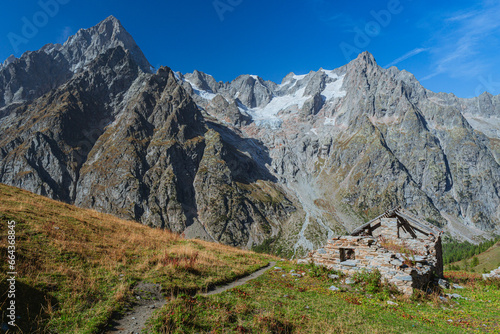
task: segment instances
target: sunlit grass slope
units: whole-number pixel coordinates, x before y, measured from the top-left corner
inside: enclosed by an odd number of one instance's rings
[[[166,295],[179,292],[191,292],[234,279],[251,272],[268,263],[271,257],[221,245],[197,240],[187,240],[176,234],[163,230],[149,228],[135,222],[122,220],[112,216],[76,207],[42,197],[20,189],[0,184],[1,253],[5,259],[7,252],[7,221],[16,220],[16,241],[17,291],[16,295],[18,322],[24,333],[50,332],[63,333],[94,333],[104,326],[113,312],[118,311],[126,304],[135,283],[145,281],[161,284]],[[3,261],[0,269],[2,317],[5,323],[7,262]]]

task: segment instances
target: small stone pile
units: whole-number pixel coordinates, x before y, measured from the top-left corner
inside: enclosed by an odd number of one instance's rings
[[[500,267],[498,268],[493,270],[489,273],[485,274],[482,275],[484,280],[489,279],[500,279]]]

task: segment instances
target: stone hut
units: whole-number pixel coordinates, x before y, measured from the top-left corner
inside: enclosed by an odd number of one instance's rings
[[[442,278],[443,272],[442,249],[440,236],[442,232],[432,225],[400,208],[396,208],[388,211],[358,228],[349,236],[342,236],[331,239],[324,248],[311,252],[305,260],[337,270],[341,271],[349,275],[363,269],[370,271],[378,269],[385,280],[393,284],[402,292],[406,294],[412,294],[414,288],[423,289],[436,277]]]

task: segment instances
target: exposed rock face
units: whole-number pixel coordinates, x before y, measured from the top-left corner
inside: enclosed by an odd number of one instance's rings
[[[408,72],[379,68],[371,54],[364,53],[347,65],[331,71],[321,70],[304,75],[288,74],[279,85],[252,75],[243,75],[230,82],[218,82],[211,76],[197,71],[183,75],[164,68],[153,74],[146,59],[131,37],[114,17],[110,17],[95,27],[80,31],[63,45],[48,45],[36,52],[27,52],[19,59],[9,58],[0,68],[0,181],[58,199],[140,220],[146,224],[169,228],[186,234],[248,247],[269,238],[277,239],[273,246],[299,254],[318,247],[329,238],[352,229],[379,212],[401,204],[457,236],[471,236],[499,228],[500,146],[500,98],[485,94],[470,100],[428,91]]]
[[[151,66],[138,46],[132,37],[115,17],[111,16],[106,19],[95,26],[88,29],[81,29],[74,35],[68,38],[67,42],[64,43],[59,51],[67,58],[71,65],[71,70],[75,71],[83,67],[97,57],[101,53],[106,50],[120,46],[129,51],[132,58],[142,71],[149,73],[151,70]]]
[[[14,106],[1,120],[2,138],[0,142],[0,181],[60,200],[138,220],[147,225],[165,228],[194,237],[223,242],[227,244],[250,247],[278,234],[284,221],[290,220],[296,210],[267,170],[223,140],[220,134],[214,130],[209,130],[198,108],[170,69],[161,67],[155,75],[143,72],[130,51],[118,46],[100,54],[80,72],[67,82],[31,103]]]
[[[76,183],[78,179],[79,169],[86,160],[89,153],[96,141],[103,132],[105,126],[114,118],[110,105],[117,105],[119,96],[123,96],[126,90],[138,76],[138,70],[128,53],[120,47],[109,51],[96,59],[87,71],[78,75],[71,81],[31,104],[25,104],[13,109],[11,113],[1,119],[1,126],[4,135],[0,141],[0,150],[1,182],[24,188],[37,193],[68,202],[72,202],[76,196]]]
[[[2,69],[17,59],[16,58],[14,55],[9,56],[1,65],[0,63],[0,70]]]
[[[492,270],[490,273],[482,274],[483,279],[487,280],[490,279],[500,279],[500,266],[499,268]]]
[[[249,75],[242,75],[234,80],[231,84],[231,88],[229,90],[229,94],[236,96],[241,103],[246,106],[252,108],[256,107],[260,107],[267,104],[271,101],[272,97],[272,92],[269,88],[268,84],[261,79],[261,78]]]
[[[0,68],[0,108],[9,104],[30,101],[39,97],[69,80],[72,76],[91,62],[100,54],[111,48],[119,46],[130,51],[136,63],[144,72],[150,72],[151,66],[132,38],[115,17],[111,16],[92,28],[79,30],[76,35],[70,37],[63,45],[57,44],[48,44],[38,51],[24,53],[18,60],[12,56],[7,59]]]
[[[303,113],[305,116],[314,115],[318,113],[321,108],[323,104],[323,99],[319,93],[315,93],[312,97],[305,102],[303,107],[302,109]]]
[[[185,78],[190,82],[196,87],[203,91],[206,91],[212,93],[217,93],[223,84],[221,83],[217,83],[213,77],[204,73],[195,70],[192,74],[186,74]]]
[[[207,106],[206,109],[209,114],[213,114],[217,115],[217,119],[222,120],[228,123],[237,126],[250,124],[251,119],[249,116],[242,114],[238,106],[237,102],[233,99],[230,104],[223,96],[218,94],[213,98]]]
[[[364,53],[347,65],[332,71],[321,70],[300,76],[290,73],[278,87],[268,86],[274,96],[268,104],[257,107],[246,100],[241,100],[240,111],[251,116],[254,122],[239,129],[246,135],[260,140],[270,149],[271,169],[281,183],[294,193],[306,212],[305,223],[294,230],[298,233],[294,249],[311,249],[325,241],[328,235],[341,233],[343,227],[351,229],[380,211],[402,204],[455,236],[474,235],[498,229],[500,221],[499,200],[500,172],[498,161],[500,124],[499,117],[499,98],[486,94],[470,100],[460,99],[450,94],[434,93],[424,89],[410,73],[392,68],[385,70],[378,66],[370,53]],[[238,93],[232,94],[231,82],[214,92],[228,99],[237,98]],[[209,114],[222,120],[218,112],[207,108]],[[194,91],[201,98],[203,92]]]

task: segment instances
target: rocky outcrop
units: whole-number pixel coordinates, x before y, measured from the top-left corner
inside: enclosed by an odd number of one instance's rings
[[[386,69],[379,67],[371,54],[364,53],[350,63],[332,71],[322,70],[300,76],[290,73],[278,87],[268,86],[272,93],[271,102],[257,106],[244,99],[239,107],[255,121],[239,127],[244,135],[258,139],[269,149],[271,169],[281,184],[285,184],[309,214],[308,219],[295,231],[303,231],[304,235],[295,240],[294,249],[309,248],[326,242],[326,236],[344,228],[352,229],[379,212],[393,206],[402,205],[423,216],[434,224],[444,228],[455,237],[473,237],[499,228],[500,218],[498,189],[500,184],[498,132],[498,98],[487,94],[470,100],[458,98],[451,94],[435,93],[424,89],[411,73],[394,68]],[[238,91],[227,88],[218,91],[228,99],[237,97]],[[210,112],[222,121],[216,110]]]
[[[119,46],[99,55],[71,80],[33,102],[18,106],[1,119],[1,129],[5,134],[0,141],[0,181],[67,202],[137,220],[150,226],[166,228],[179,233],[238,246],[251,247],[277,235],[281,229],[282,222],[291,219],[295,210],[283,191],[265,168],[224,141],[218,132],[208,129],[199,109],[169,68],[160,68],[154,75],[141,71],[130,51]]]
[[[222,83],[217,83],[213,77],[204,73],[195,70],[192,74],[185,74],[185,80],[189,82],[194,86],[204,91],[211,93],[218,93],[223,85]]]
[[[315,93],[314,95],[305,102],[302,108],[302,111],[305,116],[313,115],[317,114],[323,105],[323,99],[319,93]]]
[[[17,59],[14,55],[10,55],[1,65],[0,63],[0,70],[2,69]]]
[[[35,52],[27,52],[19,59],[14,60],[10,62],[0,70],[0,108],[13,103],[19,103],[35,99],[64,83],[72,77],[73,73],[70,69],[70,65],[67,60],[57,51],[50,55],[43,51],[37,51]]]
[[[264,82],[261,78],[255,76],[249,75],[242,75],[237,78],[231,82],[229,90],[229,94],[233,96],[239,100],[242,104],[251,108],[258,107],[268,104],[271,100],[273,95],[268,83]]]
[[[20,103],[33,100],[66,82],[96,58],[100,54],[110,49],[120,46],[130,52],[137,66],[144,72],[150,72],[151,66],[131,36],[115,17],[111,16],[92,28],[79,30],[75,35],[70,37],[63,45],[57,44],[47,44],[42,49],[33,52],[29,51],[25,53],[18,59],[12,56],[7,59],[0,68],[0,108],[13,103]]]
[[[68,202],[132,218],[152,226],[164,227],[193,236],[249,247],[267,240],[286,254],[299,254],[321,246],[327,239],[353,229],[389,207],[401,205],[444,229],[454,237],[469,238],[500,230],[500,135],[499,98],[486,94],[470,100],[426,90],[409,72],[379,67],[371,54],[364,53],[350,63],[337,69],[313,71],[304,75],[288,74],[279,85],[253,75],[243,75],[230,82],[218,82],[211,76],[198,71],[184,75],[163,67],[155,73],[132,38],[115,18],[111,17],[91,29],[81,30],[62,45],[48,45],[38,51],[25,53],[20,59],[8,58],[0,69],[0,181]]]
[[[483,279],[488,280],[488,279],[495,280],[500,280],[500,267],[498,268],[493,270],[488,273],[484,274],[482,274]]]
[[[262,243],[265,239],[277,235],[281,228],[283,222],[289,219],[291,211],[295,210],[290,202],[279,188],[265,175],[260,175],[258,168],[253,160],[241,155],[232,147],[223,141],[220,134],[213,130],[206,132],[206,147],[194,181],[194,188],[196,192],[196,203],[199,210],[199,219],[205,223],[205,227],[211,231],[214,239],[232,245],[240,245],[243,239],[246,246]]]
[[[214,97],[206,107],[206,111],[211,115],[215,115],[218,119],[226,122],[232,125],[237,126],[246,125],[250,123],[251,119],[248,115],[244,115],[240,110],[235,100],[230,103],[221,95],[219,94]]]

